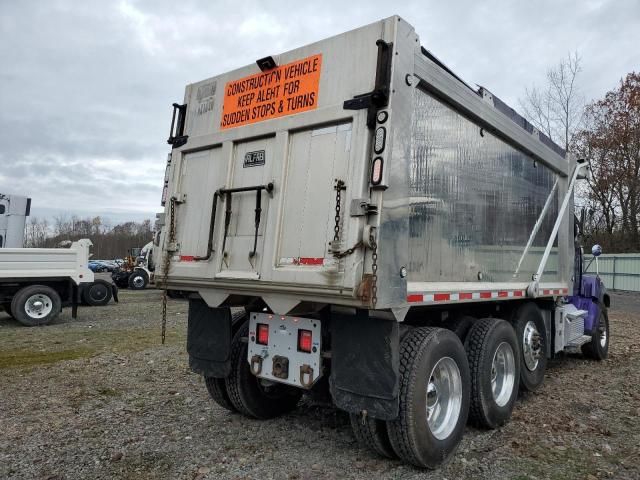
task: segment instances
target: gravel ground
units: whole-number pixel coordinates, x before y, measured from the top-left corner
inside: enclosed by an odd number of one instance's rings
[[[610,318],[613,335],[609,360],[597,364],[572,354],[551,362],[542,390],[519,399],[510,424],[494,432],[469,429],[455,457],[447,466],[430,473],[397,462],[380,459],[356,445],[345,413],[304,402],[292,413],[276,420],[256,421],[222,410],[209,399],[202,380],[188,370],[185,343],[187,302],[170,300],[167,345],[160,345],[160,291],[148,290],[141,292],[121,291],[121,303],[99,308],[81,308],[78,320],[72,320],[68,309],[50,326],[25,329],[0,312],[0,478],[7,479],[254,479],[463,479],[551,479],[640,478],[640,331],[640,296],[636,294],[613,295]]]

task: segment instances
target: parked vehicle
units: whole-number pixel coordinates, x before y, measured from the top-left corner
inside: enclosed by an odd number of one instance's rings
[[[26,217],[30,214],[31,199],[23,196],[13,195],[9,195],[0,193],[0,248],[23,248]]]
[[[107,271],[107,268],[101,261],[89,260],[88,264],[88,268],[95,273],[101,273]]]
[[[110,260],[95,260],[93,259],[89,261],[90,267],[95,272],[112,272],[116,268],[120,266],[116,261]],[[95,270],[91,267],[94,266]]]
[[[112,278],[115,284],[121,288],[128,288],[134,290],[141,290],[146,288],[150,282],[154,282],[154,275],[155,265],[153,259],[153,242],[149,242],[142,248],[132,248],[129,256],[125,258],[124,262],[112,270]]]
[[[536,390],[543,381],[548,359],[572,349],[599,360],[607,357],[610,336],[607,312],[609,298],[599,278],[583,275],[580,249],[574,250],[573,191],[587,169],[485,88],[472,89],[424,47],[410,24],[396,16],[375,23],[187,86],[183,105],[175,104],[164,193],[166,223],[161,238],[163,254],[157,274],[168,289],[190,291],[187,346],[190,368],[203,376],[210,395],[222,407],[258,419],[272,418],[294,409],[302,393],[327,393],[338,408],[350,412],[354,434],[361,443],[384,457],[396,457],[420,467],[435,468],[453,455],[469,422],[481,428],[494,429],[508,422],[520,390]]]
[[[64,306],[71,305],[73,309],[72,316],[76,319],[76,309],[86,288],[94,284],[93,272],[88,268],[89,249],[92,241],[84,239],[72,243],[71,248],[3,248],[0,252],[0,307],[11,314],[17,321],[27,326],[45,325],[57,317]]]

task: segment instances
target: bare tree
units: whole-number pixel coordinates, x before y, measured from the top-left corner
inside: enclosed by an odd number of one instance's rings
[[[526,89],[525,97],[519,100],[520,106],[526,118],[539,130],[568,151],[570,147],[572,135],[579,126],[583,115],[585,101],[579,90],[577,80],[581,70],[581,57],[575,52],[569,54],[554,67],[548,69],[546,75],[546,85],[542,87],[535,86]]]
[[[47,239],[50,236],[49,225],[46,219],[41,220],[36,217],[31,217],[25,227],[25,246],[33,248],[44,247]]]

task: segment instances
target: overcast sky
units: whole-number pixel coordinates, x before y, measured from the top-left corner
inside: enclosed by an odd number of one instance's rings
[[[182,100],[185,85],[255,61],[263,56],[279,53],[398,13],[414,26],[422,43],[471,85],[481,84],[515,107],[527,86],[544,81],[545,70],[575,49],[584,58],[580,86],[586,99],[598,98],[614,87],[627,72],[640,70],[640,0],[417,1],[383,2],[378,0],[294,2],[282,1],[176,1],[0,0],[0,192],[31,195],[34,215],[49,216],[62,212],[84,216],[101,214],[115,221],[153,217],[159,206],[166,155],[171,102]]]

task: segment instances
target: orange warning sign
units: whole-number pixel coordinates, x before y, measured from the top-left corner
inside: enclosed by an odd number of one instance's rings
[[[315,109],[318,103],[318,94],[322,60],[323,55],[319,54],[278,67],[271,70],[229,82],[225,86],[223,108],[220,129],[227,129]]]

